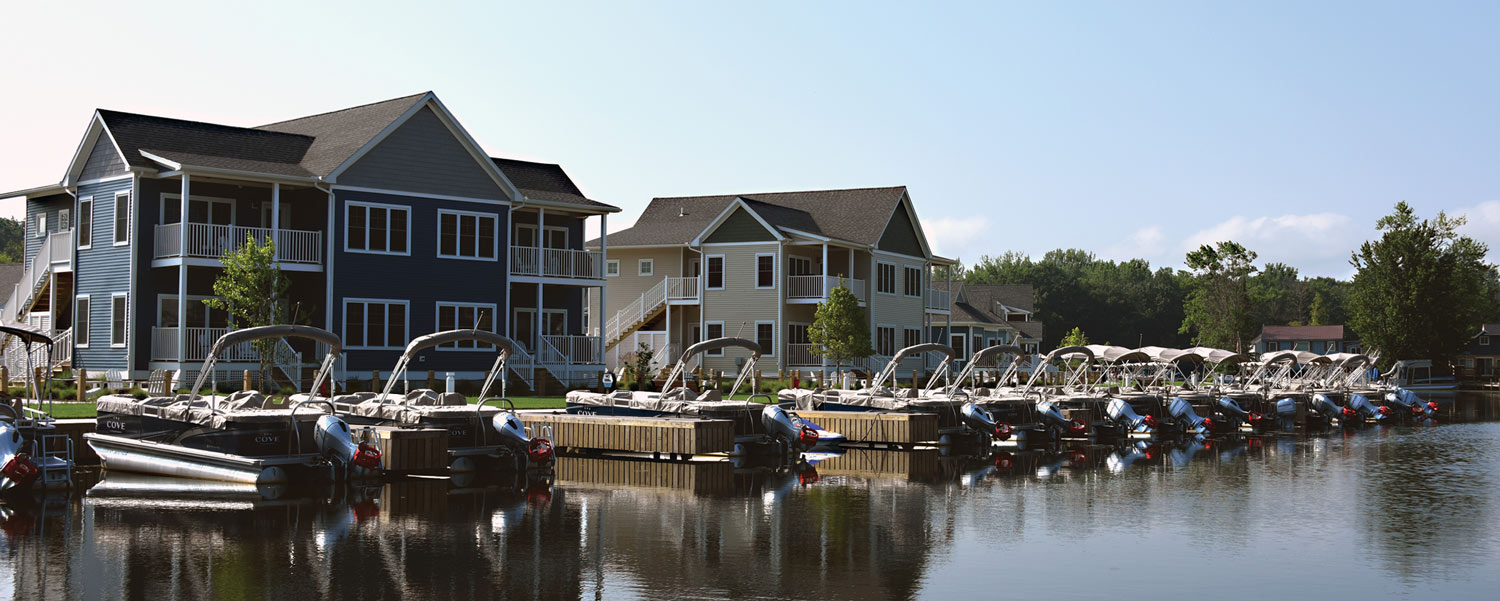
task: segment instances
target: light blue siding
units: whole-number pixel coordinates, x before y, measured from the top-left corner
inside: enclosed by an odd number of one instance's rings
[[[121,370],[127,368],[128,347],[112,347],[110,343],[111,323],[111,295],[130,292],[130,244],[116,245],[114,240],[115,202],[116,192],[132,192],[132,179],[120,180],[80,186],[78,192],[79,199],[93,197],[93,211],[92,248],[78,250],[75,268],[77,285],[75,294],[89,296],[88,337],[90,347],[77,349],[75,353],[75,366],[95,370]],[[130,302],[127,298],[126,335],[128,344],[130,336],[138,335],[129,325],[134,321],[129,313]]]

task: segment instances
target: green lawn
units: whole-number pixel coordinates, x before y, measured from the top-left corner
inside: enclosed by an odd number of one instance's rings
[[[52,417],[59,419],[86,418],[92,418],[96,417],[96,408],[93,402],[88,403],[57,403],[53,405]],[[45,404],[40,408],[45,409]]]

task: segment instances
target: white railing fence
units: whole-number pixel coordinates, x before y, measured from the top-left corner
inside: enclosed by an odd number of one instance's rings
[[[542,338],[564,356],[570,364],[603,364],[602,340],[596,336],[575,336],[547,335]]]
[[[527,246],[511,246],[511,273],[518,275],[530,275],[556,277],[599,279],[603,277],[603,252],[595,251],[565,249],[539,248]]]
[[[812,352],[813,345],[809,343],[800,343],[798,344],[787,344],[786,354],[787,365],[800,367],[809,366],[822,366],[822,358]]]
[[[235,251],[244,247],[248,237],[263,242],[271,240],[273,232],[271,228],[193,223],[187,223],[186,257],[205,258],[220,258],[227,252]],[[322,232],[300,230],[280,229],[277,238],[277,252],[280,262],[320,264],[322,257]],[[183,223],[155,225],[154,258],[174,258],[182,255],[182,239]]]
[[[606,322],[606,339],[613,341],[633,327],[645,321],[646,317],[654,314],[655,310],[666,302],[667,278],[657,284],[617,312],[615,316]]]
[[[927,308],[942,310],[950,310],[952,305],[950,301],[951,297],[949,290],[941,289],[929,289],[929,293],[927,299]]]
[[[840,276],[822,275],[787,276],[787,297],[798,299],[824,299],[830,291],[839,286],[844,286],[850,289],[858,299],[864,300],[864,281]]]
[[[24,274],[14,287],[6,306],[10,314],[6,316],[11,320],[18,321],[27,313],[42,289],[47,277],[57,266],[71,266],[73,231],[52,232],[35,255],[27,262]]]
[[[693,277],[667,277],[667,298],[674,301],[685,300],[699,300],[699,278]]]

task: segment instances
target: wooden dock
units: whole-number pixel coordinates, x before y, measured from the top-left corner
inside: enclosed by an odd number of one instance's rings
[[[447,430],[438,428],[401,428],[385,426],[374,426],[378,450],[382,453],[382,464],[387,472],[397,474],[446,474],[449,466]]]
[[[825,429],[842,434],[851,442],[897,445],[906,446],[917,444],[936,443],[939,437],[939,415],[934,413],[858,412],[851,411],[796,411],[799,416],[811,420]]]
[[[652,488],[681,490],[699,494],[726,494],[734,490],[734,467],[727,461],[664,462],[615,458],[571,457],[565,456],[557,458],[554,470],[557,482],[561,484],[579,484],[604,487]]]
[[[653,418],[615,417],[544,412],[519,412],[524,424],[532,430],[534,436],[545,436],[544,427],[550,427],[553,446],[560,449],[606,451],[659,454],[663,456],[689,456],[733,451],[735,443],[733,422],[725,420],[713,420],[682,418]]]

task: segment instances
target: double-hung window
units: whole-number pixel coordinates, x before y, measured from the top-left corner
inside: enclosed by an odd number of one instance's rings
[[[346,250],[353,252],[408,255],[409,251],[410,236],[409,232],[410,208],[405,206],[380,204],[350,201],[346,205],[345,242]]]
[[[892,356],[896,353],[895,342],[895,327],[878,326],[876,330],[877,338],[876,350],[878,355],[888,356]]]
[[[706,280],[706,289],[723,289],[725,284],[724,277],[724,255],[712,255],[707,257]]]
[[[114,196],[114,245],[120,245],[128,244],[129,238],[130,192],[120,192]]]
[[[111,298],[110,341],[112,347],[122,347],[126,346],[127,298],[126,293],[114,293]]]
[[[436,331],[460,329],[475,329],[494,333],[494,316],[497,309],[496,304],[478,303],[436,302],[437,316]],[[439,349],[492,349],[493,345],[483,344],[471,340],[439,345]]]
[[[706,331],[705,329],[706,340],[711,340],[723,337],[724,327],[723,322],[706,322]],[[709,356],[723,356],[724,352],[722,348],[704,353]]]
[[[616,259],[607,259],[605,266],[605,277],[616,277],[620,275],[620,260]]]
[[[439,239],[438,256],[442,258],[456,258],[495,261],[498,255],[498,217],[493,214],[457,211],[439,209],[438,213]]]
[[[774,254],[756,254],[756,288],[775,288],[775,266],[776,262]]]
[[[756,342],[761,348],[762,356],[767,357],[775,356],[775,322],[771,321],[757,321],[755,324]]]
[[[85,348],[89,347],[90,305],[90,295],[77,295],[75,299],[74,312],[74,343],[76,347]]]
[[[343,336],[346,348],[357,349],[402,349],[408,341],[408,300],[358,299],[345,299],[343,308],[344,316],[344,329]]]
[[[922,292],[921,288],[922,282],[922,269],[908,266],[904,268],[904,295],[910,297],[922,297]]]
[[[92,208],[93,202],[92,197],[82,197],[79,202],[79,214],[77,230],[78,249],[87,249],[91,247],[92,227]]]
[[[904,330],[903,347],[911,347],[922,343],[922,339],[921,330],[917,328],[905,328]]]
[[[34,237],[41,238],[47,236],[47,216],[45,212],[36,215]]]
[[[896,294],[896,268],[895,264],[887,263],[877,263],[877,292],[885,294]]]
[[[644,277],[654,276],[654,259],[645,258],[645,259],[638,259],[638,275]]]

